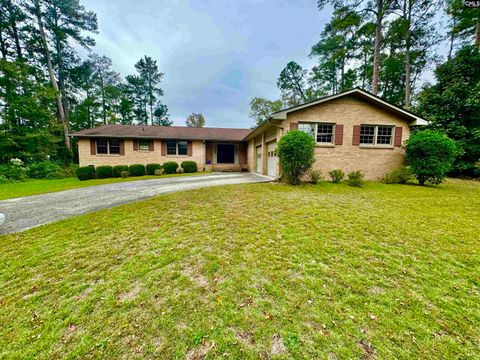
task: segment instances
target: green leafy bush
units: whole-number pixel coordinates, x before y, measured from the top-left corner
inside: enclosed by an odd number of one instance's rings
[[[96,169],[96,177],[97,179],[110,178],[113,176],[113,170],[112,166],[98,166]]]
[[[455,142],[442,133],[436,131],[426,130],[412,134],[406,145],[406,157],[407,163],[411,168],[420,185],[424,185],[427,182],[434,184],[440,184],[446,176],[447,172],[451,169],[457,153]]]
[[[72,163],[64,168],[63,170],[63,174],[65,178],[71,177],[75,177],[76,176],[76,172],[80,165]]]
[[[183,169],[185,173],[193,173],[197,172],[197,163],[194,161],[183,161],[181,164],[181,168]]]
[[[6,179],[10,182],[15,181],[24,181],[28,180],[28,169],[20,165],[8,164],[4,164],[6,165],[0,165],[0,176],[1,176]]]
[[[163,169],[165,174],[175,174],[178,167],[179,167],[177,163],[175,162],[165,162],[163,165]]]
[[[413,179],[414,177],[413,173],[410,168],[406,166],[403,166],[388,173],[387,173],[383,179],[383,182],[387,184],[405,184],[409,181]]]
[[[113,167],[112,172],[112,176],[115,178],[121,177],[121,173],[124,171],[126,171],[128,177],[128,166],[126,165],[117,165]]]
[[[161,165],[158,163],[151,163],[146,165],[146,171],[148,175],[154,175],[156,170],[161,169]]]
[[[0,184],[4,184],[12,182],[3,175],[0,175]]]
[[[311,169],[307,174],[308,177],[310,182],[314,184],[316,184],[323,179],[321,170],[315,170]]]
[[[277,150],[283,180],[290,184],[295,185],[299,184],[301,178],[311,167],[315,161],[314,152],[315,143],[313,138],[305,132],[297,130],[292,130],[282,137],[278,143]]]
[[[344,172],[340,169],[334,169],[329,172],[329,176],[331,177],[333,183],[339,183],[343,180],[345,176]]]
[[[48,161],[43,161],[29,165],[28,174],[30,178],[37,179],[59,179],[64,177],[64,171],[60,166],[55,163]]]
[[[129,174],[130,173],[126,170],[122,170],[120,174],[121,178],[128,178]]]
[[[129,176],[144,176],[146,172],[145,166],[142,164],[133,164],[128,167]]]
[[[361,171],[352,171],[346,176],[348,177],[347,184],[350,186],[358,187],[362,187],[364,184],[364,173]]]
[[[79,180],[83,181],[86,180],[95,179],[96,177],[95,168],[92,166],[83,166],[85,167],[80,167],[78,168],[76,173]]]

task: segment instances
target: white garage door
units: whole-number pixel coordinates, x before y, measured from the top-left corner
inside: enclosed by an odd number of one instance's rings
[[[262,146],[257,146],[256,149],[256,172],[260,174],[262,173]]]
[[[277,158],[275,151],[276,147],[276,142],[272,142],[272,143],[267,144],[267,175],[270,176],[274,177],[276,176]]]

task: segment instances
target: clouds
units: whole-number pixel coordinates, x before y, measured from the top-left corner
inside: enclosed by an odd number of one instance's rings
[[[99,34],[95,36],[97,45],[94,51],[112,57],[115,69],[125,75],[134,72],[134,64],[141,56],[148,54],[157,60],[160,70],[165,73],[163,87],[165,91],[164,102],[168,105],[175,124],[182,125],[186,116],[193,112],[202,112],[205,116],[207,126],[249,127],[252,123],[248,116],[250,99],[255,96],[274,98],[280,96],[275,84],[279,73],[288,61],[294,60],[302,64],[312,63],[307,56],[311,45],[318,37],[328,17],[316,9],[315,0],[241,0],[237,1],[209,0],[175,0],[149,1],[105,0],[101,1],[83,0],[85,7],[98,13]]]

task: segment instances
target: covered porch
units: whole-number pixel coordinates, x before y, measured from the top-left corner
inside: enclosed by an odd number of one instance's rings
[[[247,143],[243,142],[233,142],[211,141],[205,141],[205,169],[208,171],[243,171],[248,169],[247,158]]]

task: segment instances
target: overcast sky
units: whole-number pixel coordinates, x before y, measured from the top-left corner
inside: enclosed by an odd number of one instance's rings
[[[204,113],[207,127],[250,127],[253,123],[249,118],[249,100],[255,96],[274,99],[280,96],[276,86],[277,77],[288,61],[293,60],[306,66],[314,63],[308,56],[310,48],[317,39],[329,17],[329,10],[317,11],[315,0],[110,0],[83,0],[84,7],[97,13],[100,33],[94,36],[97,44],[93,51],[111,58],[115,69],[123,75],[135,73],[134,65],[145,53],[157,60],[159,68],[165,75],[162,85],[165,92],[163,102],[168,105],[174,125],[183,125],[187,115],[193,112]]]

